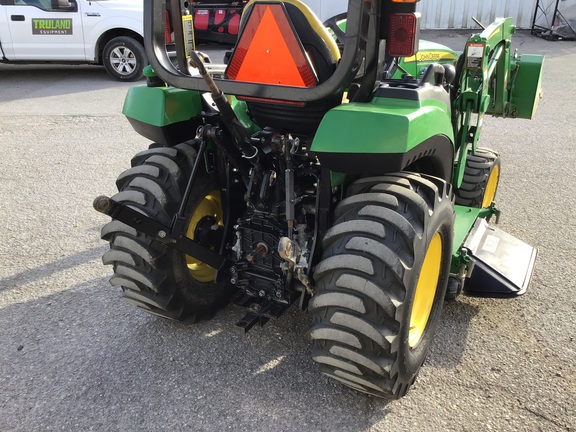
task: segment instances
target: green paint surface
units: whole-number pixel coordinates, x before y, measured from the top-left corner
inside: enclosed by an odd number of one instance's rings
[[[313,141],[311,150],[317,152],[356,153],[406,153],[427,139],[436,135],[445,135],[453,142],[453,135],[449,109],[445,104],[438,100],[415,101],[402,99],[382,98],[375,98],[371,103],[352,103],[341,105],[329,111],[322,121]]]
[[[202,111],[201,97],[198,92],[170,87],[158,87],[136,86],[128,89],[122,112],[126,116],[150,125],[161,127],[188,120],[197,115]]]

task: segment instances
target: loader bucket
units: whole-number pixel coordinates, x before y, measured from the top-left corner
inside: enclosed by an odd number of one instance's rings
[[[511,91],[509,116],[515,118],[532,119],[542,96],[541,83],[542,72],[544,57],[540,55],[533,55],[523,54],[517,62],[517,70],[514,76]]]

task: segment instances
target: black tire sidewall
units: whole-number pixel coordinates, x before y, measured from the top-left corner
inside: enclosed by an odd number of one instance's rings
[[[143,75],[143,70],[147,63],[147,57],[144,48],[140,42],[128,36],[121,36],[110,40],[104,47],[102,59],[103,64],[108,74],[117,80],[130,82],[141,79]],[[132,73],[125,75],[118,73],[111,63],[111,52],[116,48],[121,46],[127,48],[133,52],[136,60],[136,67]]]
[[[310,300],[315,322],[311,331],[316,359],[327,375],[355,389],[386,398],[399,398],[404,396],[415,380],[427,354],[440,318],[450,272],[454,234],[454,212],[452,188],[444,180],[414,173],[397,173],[384,176],[360,179],[348,187],[348,195],[337,207],[334,213],[335,223],[323,240],[324,251],[322,260],[315,269],[318,297]],[[420,340],[414,348],[410,347],[410,334],[411,314],[419,278],[431,243],[436,234],[441,235],[441,252],[431,251],[438,258],[440,267],[430,315]],[[382,229],[364,222],[381,223]],[[339,282],[342,276],[351,276],[346,280]]]
[[[486,164],[485,168],[472,167],[470,163],[478,163],[478,161],[471,162],[467,159],[464,174],[464,178],[459,190],[455,190],[456,204],[477,208],[481,208],[486,195],[486,189],[493,172],[496,167],[499,169],[499,173],[496,185],[496,189],[494,195],[494,201],[497,195],[500,178],[501,160],[499,154],[492,150],[487,148],[478,148],[474,154],[469,154],[468,158],[472,157],[484,159],[482,163]],[[483,175],[473,174],[469,174],[469,170],[482,170]],[[466,196],[474,192],[478,195],[472,197]]]
[[[413,270],[406,275],[407,298],[403,305],[400,319],[402,320],[399,338],[401,342],[398,355],[398,363],[406,366],[398,373],[406,375],[401,381],[413,381],[426,358],[438,324],[444,301],[450,271],[453,237],[453,209],[451,204],[445,196],[443,205],[435,211],[425,225],[424,234],[415,246],[415,261]],[[409,342],[409,335],[411,314],[414,297],[425,255],[432,239],[437,232],[442,237],[442,258],[436,293],[427,326],[421,339],[416,347],[410,349]]]

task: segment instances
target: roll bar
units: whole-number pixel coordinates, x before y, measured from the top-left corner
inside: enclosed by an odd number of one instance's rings
[[[367,48],[370,44],[375,44],[377,20],[370,18],[379,16],[380,8],[380,0],[349,0],[346,34],[343,55],[333,75],[326,82],[311,88],[292,87],[273,85],[266,85],[221,79],[215,79],[218,86],[225,94],[299,102],[310,102],[323,99],[342,91],[354,80],[366,56]],[[144,20],[145,32],[144,36],[146,51],[151,65],[157,75],[168,85],[179,88],[206,92],[211,91],[201,76],[191,76],[181,71],[172,63],[166,50],[165,35],[165,22],[166,0],[144,0]],[[179,24],[174,26],[177,53],[183,49],[184,45],[181,21],[181,9],[172,8],[172,22]],[[179,1],[172,1],[171,4],[179,4]]]

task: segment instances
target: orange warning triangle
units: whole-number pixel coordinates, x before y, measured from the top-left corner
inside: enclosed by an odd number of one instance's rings
[[[257,83],[301,87],[313,87],[317,82],[313,70],[293,29],[289,22],[282,4],[255,4],[229,65],[227,72],[228,78],[234,80]]]

